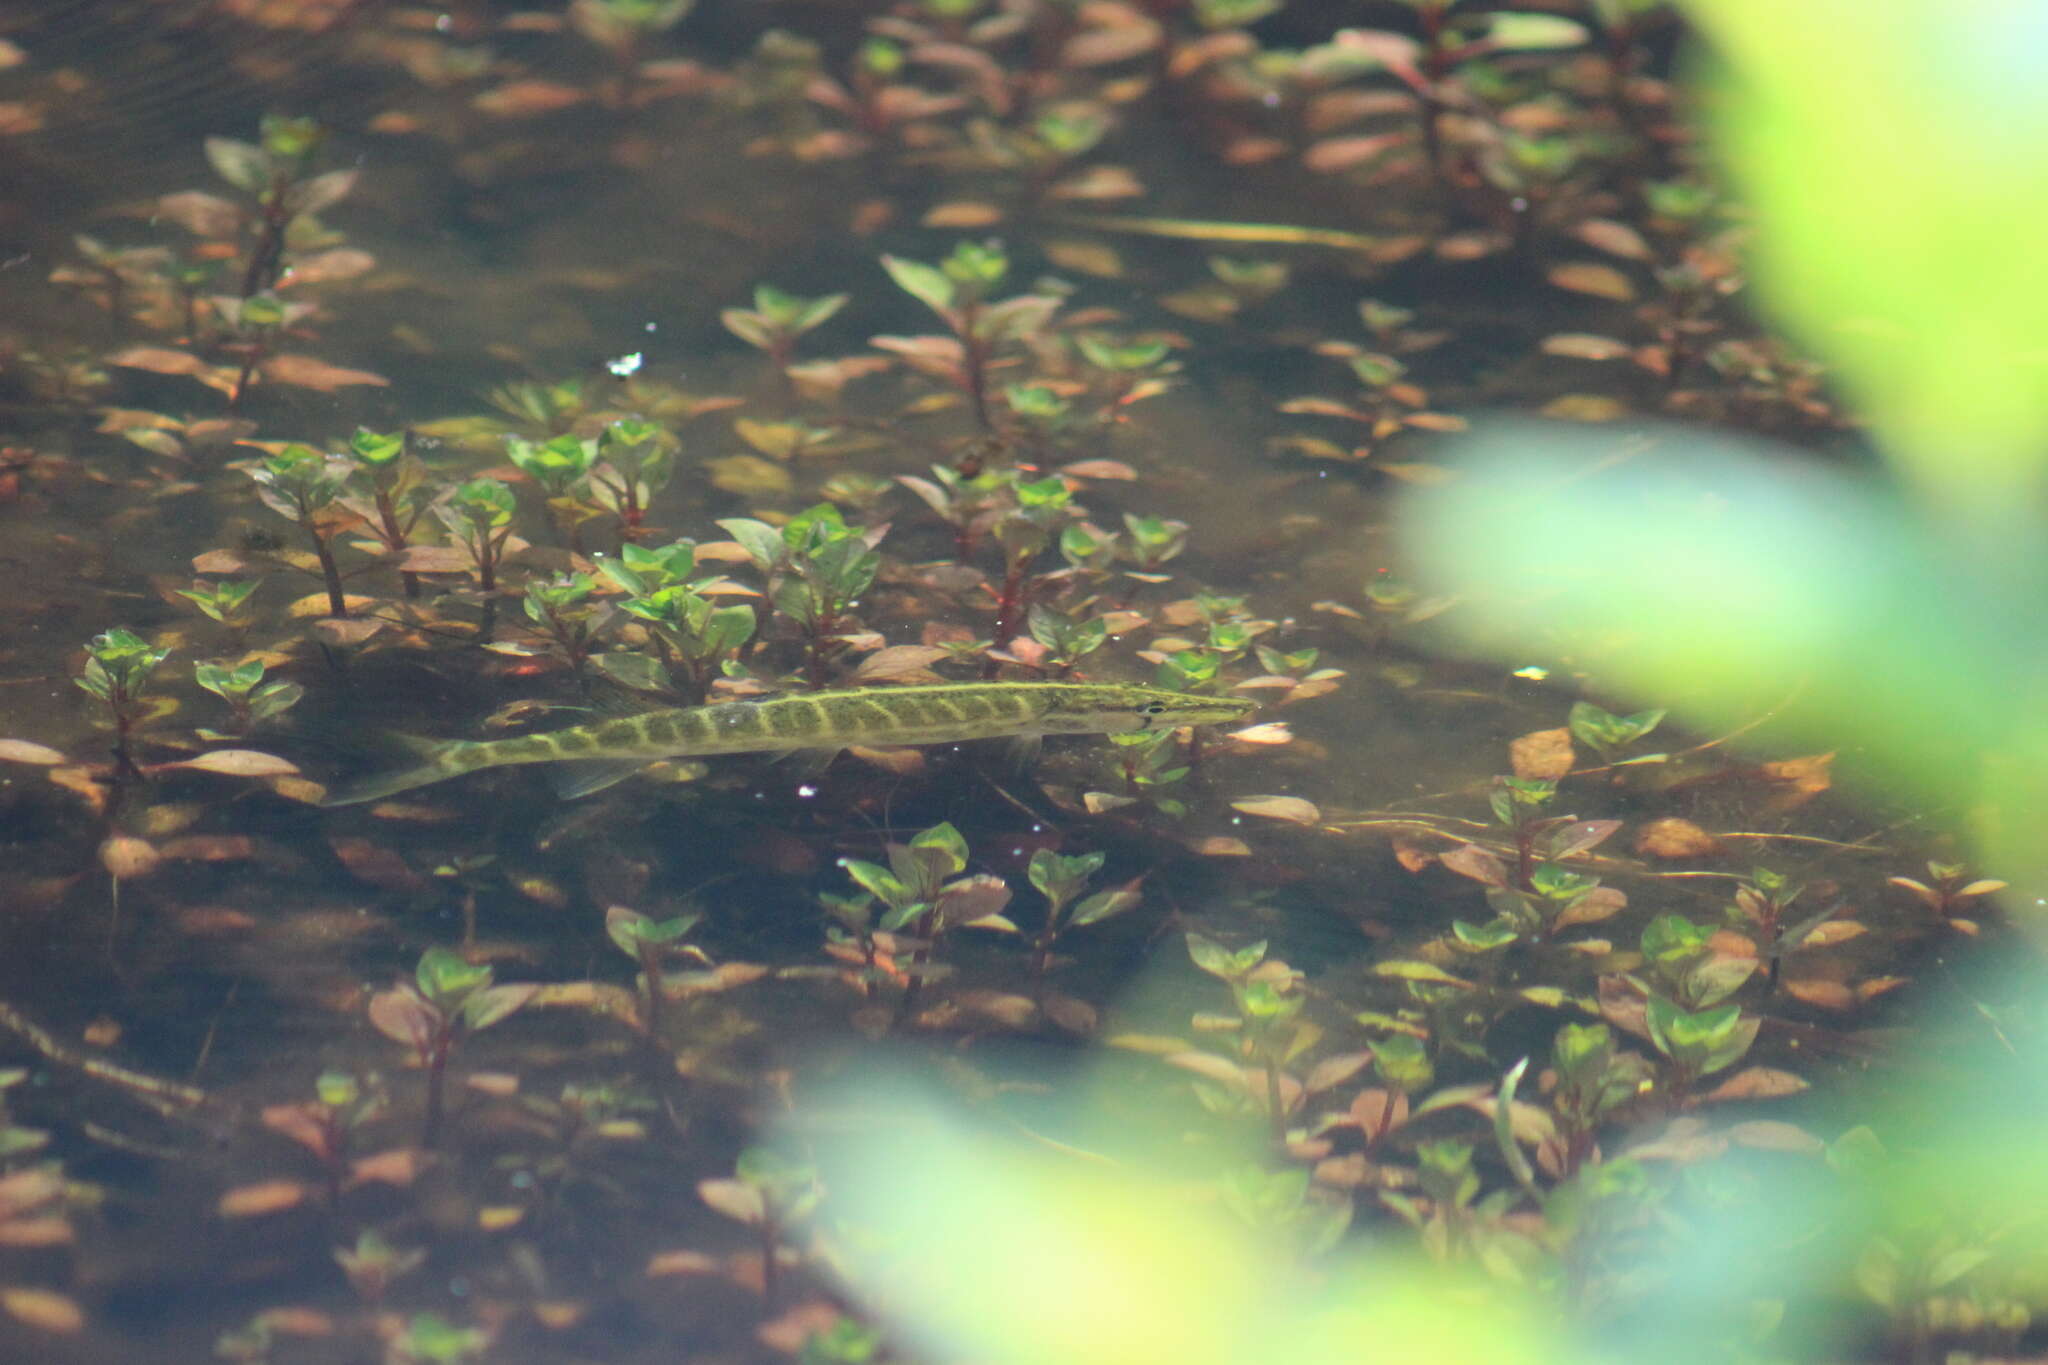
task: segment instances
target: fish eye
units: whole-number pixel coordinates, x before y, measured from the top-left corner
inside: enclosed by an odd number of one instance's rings
[[[1153,717],[1164,715],[1168,709],[1167,705],[1160,701],[1149,701],[1140,708],[1140,714]]]

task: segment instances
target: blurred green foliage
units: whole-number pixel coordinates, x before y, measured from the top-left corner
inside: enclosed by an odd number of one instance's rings
[[[2048,13],[2019,2],[1697,0],[1687,7],[1726,64],[1712,78],[1725,152],[1756,213],[1764,287],[1792,332],[1831,363],[1865,412],[1890,473],[1825,469],[1804,453],[1672,430],[1610,457],[1583,429],[1501,429],[1473,440],[1456,482],[1412,497],[1404,526],[1422,590],[1457,600],[1442,620],[1461,646],[1517,663],[1546,654],[1694,725],[1729,727],[1778,711],[1780,730],[1856,750],[1871,777],[1972,819],[1986,858],[2033,900],[2048,878],[2037,836],[2048,747],[2037,618],[2048,584],[2036,523],[2048,454],[2046,245],[2026,229],[2047,217]],[[1145,1175],[1141,1159],[1027,1154],[905,1099],[913,1131],[838,1144],[828,1176],[879,1249],[840,1262],[848,1284],[930,1357],[1012,1362],[1239,1361],[1840,1358],[1847,1302],[1887,1315],[1900,1350],[1931,1360],[1953,1332],[2014,1345],[2048,1301],[2040,1068],[2019,1022],[1980,1003],[1969,1021],[1931,1027],[1920,1048],[1929,1083],[1828,1144],[1825,1166],[1767,1156],[1709,1162],[1653,1195],[1636,1160],[1595,1161],[1548,1193],[1540,1206],[1564,1281],[1486,1263],[1488,1283],[1452,1259],[1429,1267],[1341,1250],[1321,1262],[1275,1218],[1229,1218],[1249,1187],[1239,1179],[1206,1199]],[[1727,1066],[1755,1037],[1718,981],[1697,978],[1705,929],[1673,916],[1653,922],[1643,949],[1677,994],[1649,1019],[1657,1047],[1701,1076]],[[1591,1126],[1609,1088],[1625,1097],[1640,1078],[1610,1075],[1606,1029],[1562,1034],[1558,1062]],[[1574,1321],[1571,1274],[1603,1258],[1628,1262],[1629,1305]],[[1662,710],[1623,717],[1586,710],[1572,727],[1606,753],[1649,731]],[[1479,1188],[1464,1144],[1435,1144],[1448,1217],[1461,1217]],[[1791,902],[1759,873],[1748,913],[1775,917]],[[1278,1171],[1255,1180],[1260,1210],[1286,1203]],[[1677,1235],[1642,1240],[1649,1221]]]

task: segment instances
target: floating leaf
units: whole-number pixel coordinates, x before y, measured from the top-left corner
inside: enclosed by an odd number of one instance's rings
[[[103,841],[99,850],[100,863],[110,876],[122,880],[132,880],[147,876],[157,870],[163,860],[160,851],[147,840],[127,835],[114,835]]]
[[[929,228],[969,229],[990,227],[1003,222],[1005,215],[1000,206],[982,201],[951,201],[933,206],[921,218],[920,225]]]
[[[1447,972],[1431,963],[1417,960],[1391,960],[1375,963],[1371,969],[1374,975],[1398,979],[1471,988],[1472,983]]]
[[[788,493],[793,486],[792,476],[783,465],[752,455],[739,454],[710,461],[708,466],[714,486],[745,498],[768,498]]]
[[[1615,338],[1588,333],[1559,333],[1543,338],[1540,349],[1546,354],[1595,361],[1606,361],[1629,358],[1634,349],[1630,344]]]
[[[223,1218],[242,1218],[266,1215],[294,1208],[304,1202],[309,1192],[306,1186],[295,1180],[279,1179],[232,1188],[221,1194],[216,1209]]]
[[[1627,275],[1614,267],[1592,262],[1566,262],[1552,267],[1546,273],[1547,280],[1556,287],[1618,302],[1630,302],[1636,298],[1635,287]]]
[[[1505,865],[1497,855],[1477,845],[1467,843],[1440,856],[1439,861],[1447,869],[1488,886],[1505,887],[1509,884]]]
[[[590,97],[586,91],[556,82],[534,79],[513,81],[475,96],[471,102],[474,107],[488,114],[501,117],[520,117],[552,112],[581,102]]]
[[[1588,245],[1618,257],[1635,261],[1649,261],[1654,259],[1655,253],[1641,233],[1629,225],[1610,219],[1587,219],[1578,224],[1571,234]]]
[[[1817,1154],[1826,1150],[1826,1144],[1816,1137],[1793,1124],[1777,1121],[1759,1120],[1737,1124],[1727,1130],[1727,1137],[1738,1145],[1763,1150]]]
[[[1511,768],[1516,778],[1553,780],[1561,778],[1570,772],[1576,759],[1571,733],[1566,727],[1526,733],[1510,743]]]
[[[749,1225],[759,1225],[766,1217],[765,1197],[759,1187],[736,1179],[720,1178],[698,1181],[698,1195],[708,1207],[727,1217]]]
[[[12,762],[44,766],[53,766],[67,762],[67,756],[60,752],[47,746],[28,741],[13,739],[0,739],[0,761]]]
[[[164,768],[197,770],[235,776],[258,777],[296,774],[300,769],[286,759],[259,751],[230,749],[210,752],[187,760],[164,764]]]
[[[1823,922],[1807,934],[1798,943],[1787,946],[1793,948],[1816,948],[1830,946],[1859,937],[1868,931],[1866,926],[1856,921],[1837,919]]]
[[[1715,856],[1726,852],[1726,846],[1694,822],[1680,818],[1668,817],[1648,822],[1637,831],[1634,846],[1637,852],[1656,858],[1678,860]]]
[[[950,656],[952,651],[936,646],[889,646],[865,658],[847,681],[855,686],[876,683],[931,683],[943,680],[929,669],[929,665]]]
[[[385,377],[371,372],[336,366],[313,357],[293,354],[283,354],[267,357],[260,366],[263,377],[270,382],[330,393],[349,386],[388,386],[390,381]]]
[[[86,1320],[83,1310],[72,1298],[51,1290],[17,1286],[0,1287],[0,1308],[18,1321],[51,1333],[68,1335],[82,1330]]]
[[[1747,1068],[1730,1076],[1712,1091],[1700,1097],[1705,1101],[1716,1102],[1777,1098],[1799,1093],[1808,1089],[1808,1083],[1797,1075],[1777,1069],[1759,1066]]]
[[[106,358],[106,363],[117,366],[173,375],[198,375],[213,368],[189,353],[162,347],[139,346],[129,348]]]
[[[1314,825],[1320,823],[1322,816],[1318,807],[1305,799],[1287,796],[1255,796],[1232,801],[1232,808],[1246,813],[1302,825]]]

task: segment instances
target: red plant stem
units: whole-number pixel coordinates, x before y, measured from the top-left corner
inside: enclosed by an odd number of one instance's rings
[[[308,522],[306,528],[320,566],[329,601],[330,615],[334,617],[346,617],[348,612],[342,580],[328,540]]]
[[[998,615],[992,638],[994,649],[1003,649],[1017,632],[1024,597],[1025,575],[1030,556],[1010,561],[998,600]],[[1001,665],[993,656],[984,659],[982,673],[984,680],[995,678]]]
[[[238,374],[229,394],[227,409],[230,413],[237,411],[257,367],[265,353],[265,346],[259,340],[250,343],[246,351]]]
[[[395,506],[387,489],[380,487],[375,492],[376,505],[383,531],[383,538],[388,549],[402,552],[407,546],[406,531],[400,527]],[[417,574],[401,570],[402,585],[406,598],[412,601],[420,596],[421,584]]]
[[[978,303],[969,303],[961,311],[959,333],[963,354],[963,386],[970,400],[974,417],[980,430],[987,432],[994,430],[987,394],[987,369],[989,357],[985,340],[975,335],[975,325],[980,308]]]
[[[438,1146],[444,1121],[446,1067],[454,1046],[454,1032],[451,1024],[444,1020],[437,1030],[426,1059],[427,1083],[427,1107],[422,1133],[422,1147],[431,1148]]]
[[[645,985],[645,1021],[649,1037],[658,1042],[661,1033],[663,996],[658,957],[653,946],[643,941],[640,945],[638,955]]]
[[[261,229],[243,278],[239,297],[246,299],[268,288],[274,283],[281,258],[289,215],[285,210],[285,185],[278,184],[265,196]]]
[[[760,1227],[762,1263],[762,1287],[764,1306],[771,1311],[776,1307],[780,1296],[780,1270],[778,1262],[779,1224],[773,1208],[764,1195],[764,1210]]]

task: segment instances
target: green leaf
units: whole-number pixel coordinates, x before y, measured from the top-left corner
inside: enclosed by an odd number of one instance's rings
[[[418,961],[416,978],[421,995],[438,1007],[450,1008],[468,993],[489,985],[493,974],[490,967],[470,963],[459,954],[445,947],[436,946],[427,949]]]
[[[1416,960],[1389,960],[1374,963],[1371,969],[1374,975],[1404,980],[1461,987],[1471,989],[1472,983],[1428,962]]]
[[[1560,1074],[1574,1078],[1603,1070],[1614,1051],[1612,1031],[1605,1023],[1582,1025],[1567,1024],[1560,1028],[1552,1043],[1553,1062]]]
[[[1528,51],[1565,49],[1578,46],[1588,41],[1590,35],[1583,25],[1563,17],[1531,13],[1505,12],[1488,15],[1484,37],[1489,45],[1498,49]]]
[[[946,821],[914,835],[909,846],[912,851],[931,850],[943,856],[938,865],[940,877],[949,877],[964,871],[968,864],[969,850],[965,839],[953,825]]]
[[[256,194],[267,188],[271,173],[269,158],[259,146],[223,137],[208,136],[203,142],[207,159],[217,173],[232,186]]]
[[[1219,942],[1197,933],[1189,932],[1185,939],[1190,956],[1196,966],[1203,971],[1226,980],[1241,975],[1262,960],[1266,949],[1266,941],[1261,940],[1234,952]],[[1249,965],[1244,964],[1248,955],[1250,959]]]
[[[1661,968],[1674,969],[1707,952],[1707,941],[1713,932],[1711,926],[1695,924],[1682,915],[1667,914],[1654,917],[1642,932],[1641,949],[1645,957]]]
[[[1966,1247],[1951,1250],[1936,1258],[1925,1273],[1925,1286],[1930,1291],[1939,1290],[1968,1274],[1990,1260],[1993,1254],[1990,1249],[1979,1247]]]
[[[490,1027],[518,1010],[531,1000],[538,989],[534,984],[490,986],[476,991],[463,1001],[459,1017],[466,1030],[473,1033]]]
[[[1069,919],[1070,925],[1078,927],[1095,923],[1136,908],[1143,900],[1134,882],[1123,887],[1098,893],[1083,900],[1075,907]]]
[[[1368,1042],[1377,1071],[1386,1083],[1405,1094],[1413,1095],[1428,1088],[1434,1079],[1434,1070],[1425,1045],[1421,1040],[1404,1033],[1397,1033],[1387,1038]]]
[[[1685,994],[1696,1007],[1703,1008],[1717,1004],[1742,987],[1761,965],[1756,958],[1714,957],[1700,963],[1687,972],[1684,979]]]
[[[756,566],[764,572],[774,569],[786,559],[788,551],[781,532],[761,521],[745,518],[722,519],[716,523],[744,548]]]
[[[1477,953],[1492,951],[1508,946],[1521,936],[1514,924],[1498,919],[1483,925],[1475,925],[1462,920],[1453,920],[1453,935],[1458,945],[1467,951]]]
[[[838,864],[856,883],[882,901],[892,906],[897,905],[906,898],[909,889],[889,869],[873,863],[855,859],[841,858]]]
[[[883,266],[898,286],[941,316],[947,315],[956,297],[956,285],[940,270],[924,263],[885,254],[881,259]]]

